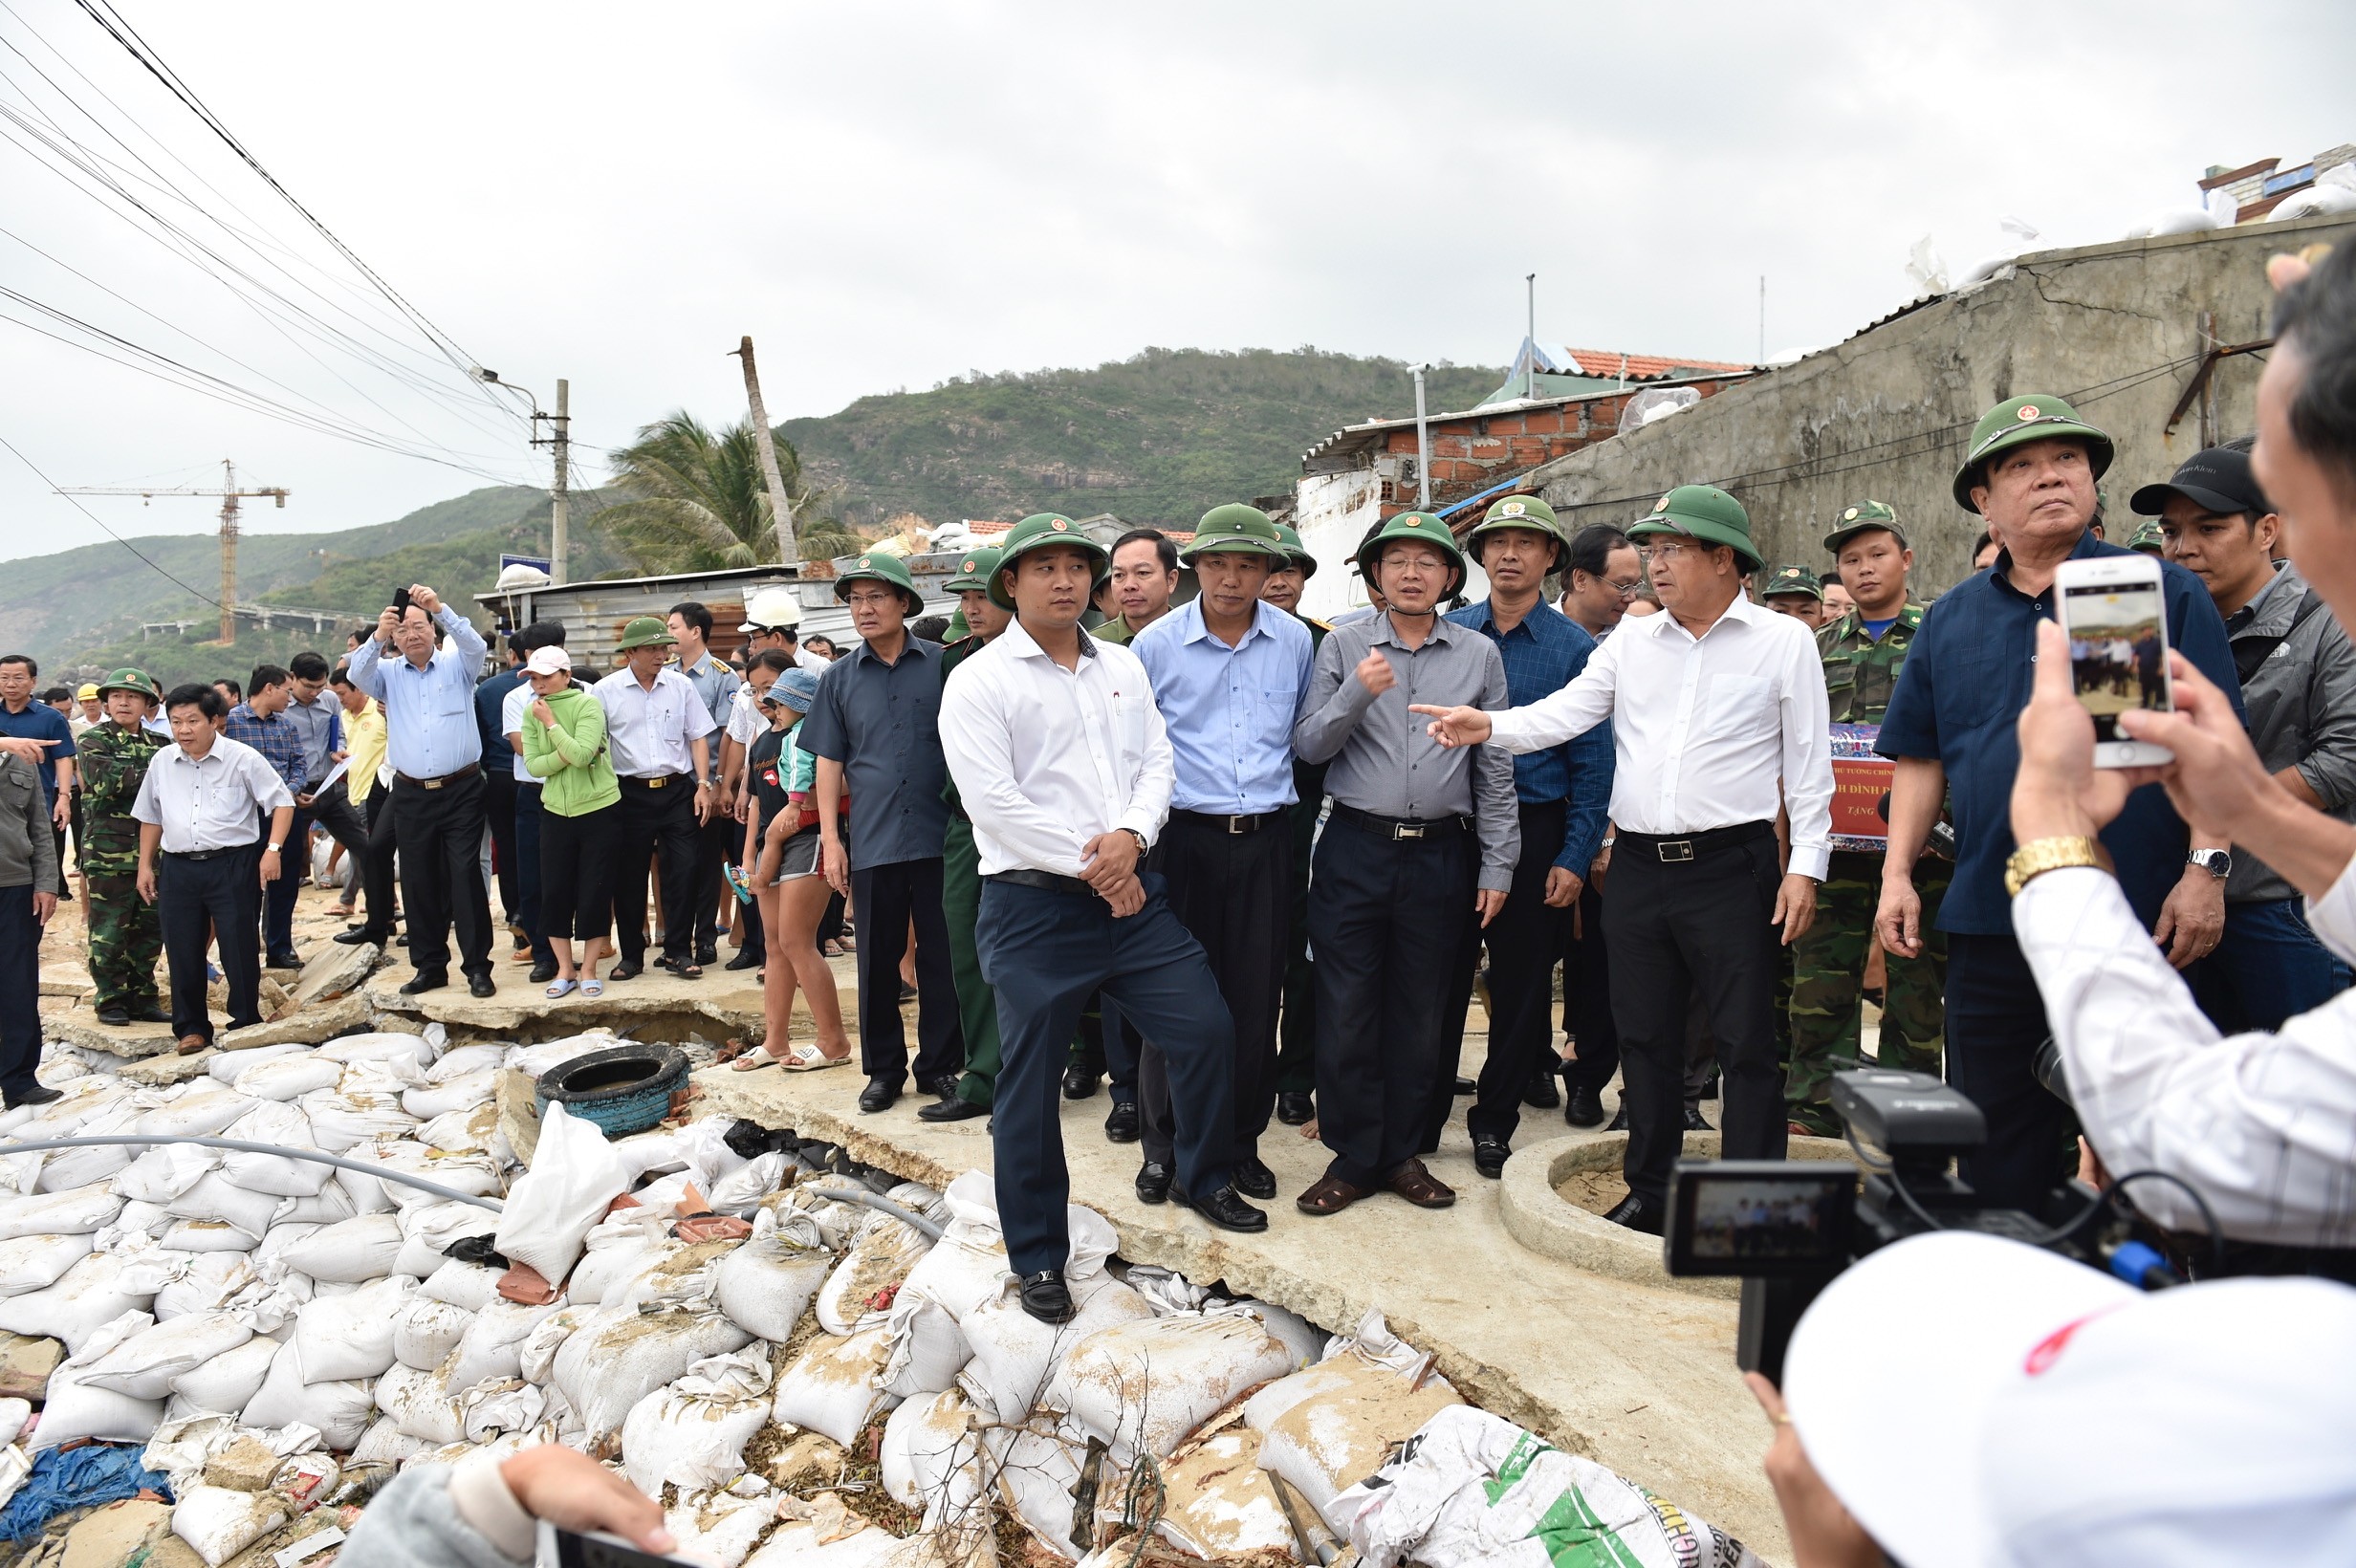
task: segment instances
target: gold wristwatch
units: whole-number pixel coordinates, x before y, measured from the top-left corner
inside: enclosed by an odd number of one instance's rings
[[[2114,869],[2110,856],[2098,838],[2081,836],[2040,838],[2018,846],[2007,860],[2004,882],[2008,896],[2017,897],[2028,882],[2046,872],[2072,867],[2093,867],[2108,872]]]

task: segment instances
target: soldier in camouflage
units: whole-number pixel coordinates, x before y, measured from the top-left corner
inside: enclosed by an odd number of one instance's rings
[[[97,689],[106,719],[85,730],[78,744],[84,830],[77,854],[87,891],[88,965],[94,983],[98,1022],[118,1027],[134,1022],[169,1022],[170,1016],[160,1005],[155,970],[163,950],[159,913],[136,890],[141,825],[130,815],[150,761],[169,739],[143,728],[162,698],[154,681],[140,669],[116,669]]]
[[[1860,999],[1882,882],[1881,855],[1835,848],[1826,879],[1818,889],[1818,919],[1793,948],[1794,984],[1789,1013],[1791,1049],[1785,1088],[1793,1132],[1836,1137],[1842,1130],[1829,1106],[1830,1075],[1862,1064]],[[1907,594],[1907,576],[1913,558],[1893,509],[1879,501],[1862,501],[1843,510],[1822,543],[1835,558],[1856,606],[1817,632],[1833,725],[1879,725],[1926,607]],[[1933,926],[1936,900],[1945,887],[1944,864],[1926,858],[1918,868],[1925,906],[1925,952],[1911,961],[1887,953],[1878,1065],[1937,1074],[1941,1071],[1945,947]]]
[[[1794,564],[1771,569],[1762,579],[1756,579],[1759,600],[1767,607],[1800,621],[1813,632],[1826,624],[1823,587],[1818,576],[1803,565]]]

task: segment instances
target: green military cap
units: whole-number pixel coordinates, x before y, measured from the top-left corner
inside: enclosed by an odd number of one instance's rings
[[[111,691],[120,690],[130,692],[152,702],[161,702],[162,693],[154,680],[145,672],[134,667],[123,667],[111,672],[102,682],[98,684],[93,694],[101,699]]]
[[[1373,569],[1386,544],[1398,540],[1415,540],[1434,546],[1454,568],[1454,577],[1441,597],[1451,594],[1464,582],[1467,571],[1463,554],[1446,521],[1430,512],[1406,512],[1387,519],[1362,544],[1357,560],[1362,575],[1369,581],[1374,580]]]
[[[1000,562],[1002,552],[998,547],[983,547],[968,551],[962,557],[948,586],[951,593],[988,591],[992,579]]]
[[[625,625],[617,646],[617,652],[627,653],[641,647],[674,645],[676,640],[671,636],[664,620],[649,616],[632,618]]]
[[[1793,564],[1778,567],[1764,576],[1760,589],[1761,599],[1781,596],[1803,595],[1821,602],[1823,597],[1822,581],[1815,573],[1802,565]]]
[[[1318,569],[1318,562],[1314,555],[1308,552],[1297,530],[1287,524],[1275,524],[1276,532],[1293,568],[1301,572],[1304,579],[1315,575]]]
[[[1714,486],[1686,485],[1675,488],[1656,502],[1650,514],[1625,531],[1631,538],[1659,534],[1689,536],[1706,545],[1731,547],[1747,571],[1762,571],[1766,563],[1754,544],[1747,512],[1734,497]]]
[[[1822,547],[1837,557],[1839,553],[1853,537],[1878,529],[1892,534],[1902,549],[1909,547],[1909,542],[1899,524],[1894,509],[1883,502],[1866,499],[1844,508],[1838,516],[1834,529],[1823,537]]]
[[[2140,523],[2127,541],[2127,549],[2157,555],[2165,555],[2165,536],[2158,519],[2146,519]]]
[[[911,617],[923,611],[923,597],[915,586],[905,560],[897,555],[878,551],[863,554],[854,558],[852,566],[838,575],[834,592],[838,600],[847,600],[850,583],[862,580],[883,582],[899,590]]]
[[[1022,519],[1010,530],[999,549],[999,559],[992,574],[990,591],[993,602],[1009,610],[1015,608],[1011,592],[1006,587],[1006,576],[1023,555],[1049,546],[1067,546],[1080,549],[1089,556],[1093,571],[1092,590],[1102,586],[1110,573],[1110,554],[1068,517],[1058,513],[1036,513]]]
[[[1245,504],[1232,503],[1216,506],[1202,515],[1191,541],[1181,554],[1181,560],[1190,562],[1200,555],[1211,553],[1252,554],[1266,556],[1275,561],[1286,561],[1288,555],[1281,535],[1264,512]]]
[[[2003,401],[1987,411],[1977,422],[1952,483],[1953,497],[1968,512],[1975,512],[1970,492],[1988,460],[2017,446],[2046,439],[2077,439],[2085,445],[2093,476],[2099,480],[2112,463],[2114,448],[2109,435],[2081,419],[2069,403],[2055,396],[2030,392]]]
[[[1481,551],[1480,541],[1483,535],[1510,529],[1522,529],[1543,534],[1555,541],[1554,560],[1559,565],[1567,555],[1567,543],[1559,521],[1551,507],[1540,498],[1531,495],[1515,495],[1499,499],[1491,505],[1480,523],[1470,531],[1465,541],[1468,549],[1477,559]]]

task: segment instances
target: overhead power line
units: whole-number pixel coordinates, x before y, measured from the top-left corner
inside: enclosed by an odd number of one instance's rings
[[[117,542],[148,567],[207,604],[220,607],[218,599],[180,578],[118,534],[88,507],[68,494],[67,499]],[[4,436],[0,436],[0,443],[42,482],[44,487],[56,493],[63,493],[51,478],[24,453]]]

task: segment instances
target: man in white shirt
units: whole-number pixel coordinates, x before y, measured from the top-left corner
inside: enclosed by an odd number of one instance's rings
[[[1256,1232],[1268,1220],[1231,1186],[1233,1026],[1203,949],[1171,913],[1160,878],[1138,867],[1166,818],[1175,773],[1170,746],[1142,664],[1128,649],[1083,635],[1080,618],[1109,567],[1104,552],[1067,517],[1044,513],[1026,518],[1009,533],[991,592],[1017,620],[991,644],[960,664],[945,686],[938,724],[946,760],[972,826],[984,885],[976,936],[984,975],[997,994],[1004,1056],[994,1098],[993,1147],[1000,1221],[1025,1312],[1044,1322],[1067,1322],[1075,1310],[1061,1272],[1069,1254],[1068,1181],[1058,1113],[1058,1079],[1068,1046],[1089,994],[1101,987],[1163,1050],[1172,1089],[1177,1179],[1168,1195],[1222,1228]]]
[[[709,710],[687,677],[665,664],[674,641],[662,621],[650,616],[632,619],[616,646],[625,664],[591,688],[606,713],[608,750],[622,791],[622,850],[616,883],[615,913],[622,959],[607,978],[620,982],[644,973],[647,937],[645,922],[650,860],[660,851],[663,952],[654,962],[684,980],[702,977],[691,942],[698,834],[717,810],[717,786],[710,782],[707,736],[714,727]]]
[[[1682,1085],[1688,996],[1700,994],[1722,1064],[1723,1152],[1727,1159],[1781,1159],[1787,1137],[1772,1004],[1784,946],[1807,929],[1829,857],[1831,777],[1826,692],[1814,639],[1800,623],[1744,599],[1741,575],[1764,569],[1741,504],[1712,486],[1678,486],[1627,533],[1644,543],[1665,614],[1622,625],[1566,687],[1536,704],[1498,713],[1418,707],[1446,746],[1494,740],[1515,753],[1554,746],[1611,719],[1616,762],[1611,815],[1618,841],[1606,915],[1611,985],[1629,1130],[1625,1167],[1630,1192],[1607,1218],[1656,1234],[1665,1223],[1668,1177],[1683,1143]],[[1774,825],[1780,805],[1792,819],[1789,868],[1780,867]]]

